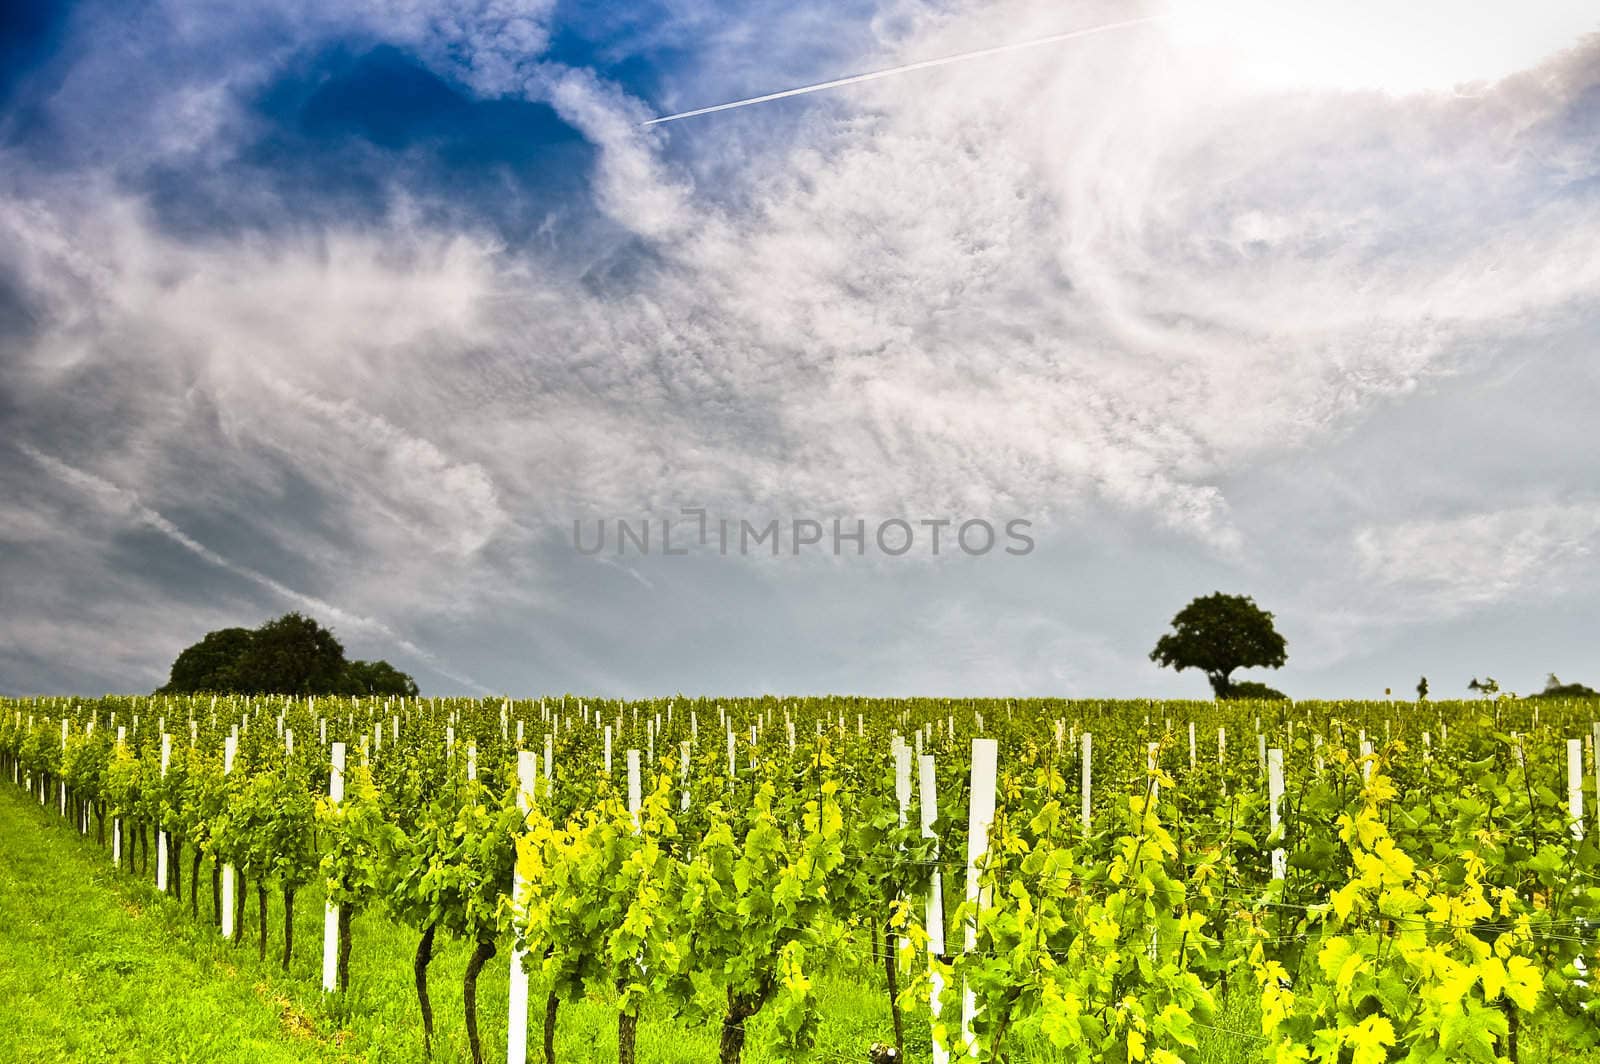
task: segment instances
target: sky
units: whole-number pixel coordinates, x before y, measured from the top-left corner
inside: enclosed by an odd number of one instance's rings
[[[1303,698],[1407,696],[1425,674],[1435,697],[1464,696],[1473,676],[1529,693],[1547,677],[1599,684],[1600,572],[1600,16],[1591,3],[1121,0],[655,0],[613,5],[550,0],[134,0],[22,3],[0,7],[0,693],[148,692],[201,634],[298,610],[330,625],[353,657],[390,659],[431,694],[799,694],[1207,697],[1203,676],[1158,669],[1148,652],[1186,601],[1214,591],[1254,596],[1289,642],[1284,669],[1241,673]],[[1107,26],[1104,31],[669,123],[649,119],[833,79]]]

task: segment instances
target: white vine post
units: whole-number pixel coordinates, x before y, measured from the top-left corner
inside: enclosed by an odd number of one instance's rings
[[[994,818],[997,788],[997,741],[993,739],[974,739],[972,743],[967,860],[966,900],[974,906],[974,917],[965,924],[964,952],[971,953],[977,948],[978,932],[978,912],[986,899],[981,896],[979,862],[987,853],[989,831]],[[976,1012],[976,996],[964,980],[962,1025],[963,1039],[967,1044],[969,1056],[978,1056],[978,1049],[974,1041],[973,1022]]]
[[[1196,730],[1194,722],[1190,721],[1187,726],[1189,755],[1189,762],[1191,771],[1197,768]]]
[[[1091,826],[1092,751],[1092,735],[1086,731],[1081,738],[1081,820],[1085,838],[1090,834]]]
[[[1574,840],[1581,842],[1584,836],[1583,792],[1584,760],[1583,743],[1581,739],[1571,739],[1567,741],[1568,767],[1568,798],[1570,829]]]
[[[930,974],[930,1006],[932,1033],[932,1064],[948,1064],[949,1052],[938,1036],[939,1019],[944,981],[937,962],[945,954],[945,943],[941,869],[935,864],[925,907],[924,922],[927,930]],[[935,764],[933,756],[923,755],[918,758],[921,835],[925,838],[938,839],[933,827],[938,815],[937,806]],[[933,855],[935,861],[939,861],[940,853],[935,840]]]
[[[1219,768],[1224,768],[1226,759],[1226,732],[1225,727],[1218,727],[1218,752],[1217,761]],[[1221,794],[1225,799],[1228,795],[1228,785],[1226,773],[1219,774]]]
[[[113,818],[113,863],[115,867],[120,869],[121,865],[122,836],[121,825],[121,817]],[[126,726],[117,726],[116,745],[119,752],[123,749],[126,737]]]
[[[1596,806],[1597,816],[1600,816],[1600,723],[1593,723],[1592,727],[1594,764],[1595,768]]]
[[[1594,744],[1589,748],[1594,752],[1595,764],[1595,818],[1600,819],[1600,722],[1589,725],[1589,729],[1594,735]]]
[[[628,810],[633,823],[635,835],[639,832],[641,827],[642,799],[641,776],[641,752],[637,749],[628,749],[627,757]]]
[[[224,865],[221,878],[222,898],[223,908],[221,926],[221,934],[224,939],[232,939],[234,932],[234,905],[235,875],[233,866],[229,863]],[[224,740],[224,776],[231,775],[237,752],[238,739],[236,734],[230,734]]]
[[[59,808],[61,817],[65,819],[67,801],[65,779],[65,767],[68,742],[69,722],[64,715],[61,721],[61,743],[63,772],[58,775]]]
[[[899,826],[904,829],[909,822],[911,795],[911,772],[912,750],[901,736],[895,735],[892,739],[892,753],[895,771],[895,791],[899,817]],[[907,947],[907,939],[902,935],[898,940],[898,948],[903,953]]]
[[[1269,810],[1270,832],[1274,834],[1278,831],[1281,823],[1281,808],[1285,790],[1282,748],[1272,748],[1267,751],[1267,760],[1269,776]],[[1286,851],[1281,845],[1273,849],[1271,855],[1272,877],[1278,881],[1286,877]]]
[[[1360,744],[1361,772],[1364,783],[1369,782],[1372,772],[1373,745],[1369,740],[1362,738]]]
[[[525,1064],[528,1018],[529,978],[524,965],[525,949],[513,948],[510,963],[508,1000],[509,1008],[507,1064]],[[537,773],[536,754],[530,751],[519,751],[517,759],[518,775],[517,808],[523,815],[525,829],[527,815],[531,808]],[[514,911],[521,912],[521,898],[526,885],[514,861],[512,903]]]
[[[157,842],[157,889],[163,893],[167,892],[169,875],[168,834],[158,823]],[[167,776],[170,763],[172,742],[170,734],[163,732],[161,737],[160,774],[163,779]]]
[[[689,779],[691,742],[682,740],[679,745],[680,755],[680,777],[682,789],[681,804],[680,808],[687,811],[690,806],[690,790]]]
[[[612,726],[607,724],[604,729],[604,742],[603,765],[605,775],[609,778],[612,772],[612,751],[613,735]]]
[[[322,983],[324,992],[333,992],[337,986],[337,961],[339,946],[339,906],[331,901],[325,903],[325,914]],[[331,747],[331,767],[329,794],[331,802],[336,805],[342,802],[344,791],[344,772],[346,757],[346,745],[336,741]]]

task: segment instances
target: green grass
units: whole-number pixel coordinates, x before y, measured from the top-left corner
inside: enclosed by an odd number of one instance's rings
[[[270,892],[268,961],[258,960],[254,887],[246,907],[247,940],[242,946],[223,942],[210,919],[210,868],[202,864],[200,921],[192,920],[186,880],[182,905],[155,891],[145,876],[115,871],[105,850],[9,785],[0,787],[0,1064],[249,1062],[364,1061],[421,1064],[425,1059],[410,966],[419,935],[379,914],[358,914],[353,924],[350,993],[344,1002],[320,992],[323,899],[316,889],[304,890],[296,903],[296,954],[288,974],[281,971],[282,898]],[[862,1063],[873,1040],[893,1041],[883,977],[863,960],[859,971],[825,973],[816,981],[821,1019],[816,1061]],[[461,1002],[461,980],[470,950],[461,943],[440,941],[429,972],[436,1026],[434,1061],[470,1060]],[[556,1053],[561,1064],[599,1064],[616,1060],[616,1015],[603,1000],[561,1005]],[[639,1064],[710,1064],[716,1060],[716,1030],[648,1012],[639,1026]],[[1222,1001],[1212,1028],[1202,1032],[1202,1064],[1243,1064],[1259,1059],[1258,1022],[1248,994],[1235,994]],[[508,958],[504,950],[483,971],[479,985],[480,1029],[487,1061],[505,1060]],[[1544,1064],[1594,1064],[1600,1057],[1563,1053],[1528,1031],[1522,1060]],[[748,1064],[775,1064],[760,1016],[753,1024],[745,1055]],[[907,1047],[911,1061],[927,1060],[927,1027],[908,1018]],[[542,998],[530,1010],[529,1061],[542,1061]],[[1043,1064],[1060,1058],[1040,1046],[1021,1044],[1013,1064]]]
[[[358,914],[352,926],[351,990],[343,1003],[320,992],[323,899],[318,889],[304,889],[296,900],[295,955],[288,974],[281,970],[283,899],[270,891],[268,961],[258,960],[256,896],[252,885],[246,908],[246,943],[225,943],[210,922],[210,865],[201,865],[200,922],[190,918],[188,854],[182,858],[183,903],[157,892],[145,876],[111,868],[109,853],[10,786],[0,787],[0,1064],[58,1062],[368,1061],[407,1064],[426,1061],[411,973],[418,934],[378,914]],[[865,1060],[865,1048],[891,1030],[883,987],[825,978],[818,987],[823,1016],[819,1060]],[[470,1060],[460,985],[470,950],[462,943],[440,940],[429,971],[435,1016],[435,1061]],[[616,1013],[602,1001],[561,1005],[556,1056],[564,1064],[616,1061]],[[637,1043],[640,1064],[705,1064],[716,1059],[717,1031],[648,1012],[640,1024]],[[508,955],[504,949],[481,974],[478,990],[480,1028],[486,1060],[505,1060]],[[529,1060],[542,1061],[542,997],[530,1011]],[[744,1057],[751,1064],[772,1064],[758,1017]]]

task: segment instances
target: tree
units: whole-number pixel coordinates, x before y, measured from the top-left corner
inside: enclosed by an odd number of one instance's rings
[[[248,648],[237,663],[239,687],[247,692],[299,695],[337,693],[341,688],[346,668],[343,647],[332,633],[313,620],[296,613],[290,613],[256,628]]]
[[[1479,693],[1485,698],[1493,697],[1499,690],[1499,683],[1491,677],[1487,677],[1481,682],[1475,677],[1467,684],[1468,689]]]
[[[1265,684],[1246,681],[1244,682],[1230,683],[1227,691],[1218,697],[1228,700],[1290,701],[1287,695]]]
[[[1429,687],[1426,675],[1419,678],[1416,690],[1419,702],[1427,700],[1429,691]]]
[[[253,634],[249,629],[235,627],[211,631],[199,642],[182,651],[172,665],[168,683],[157,692],[163,694],[186,694],[206,692],[230,692],[236,690],[237,678],[235,672],[238,662],[251,645]]]
[[[1173,618],[1173,631],[1161,637],[1150,656],[1151,660],[1179,671],[1193,667],[1205,673],[1217,698],[1226,697],[1232,686],[1231,675],[1236,669],[1254,667],[1281,668],[1286,660],[1286,642],[1274,627],[1272,613],[1261,610],[1249,596],[1226,595],[1219,592],[1194,600]]]
[[[230,628],[210,632],[199,642],[182,651],[172,666],[169,682],[156,693],[169,694],[214,693],[316,695],[394,695],[414,697],[420,693],[414,679],[384,661],[346,661],[343,648],[334,634],[310,618],[292,612],[254,629]]]
[[[419,692],[416,682],[408,675],[401,672],[385,661],[380,660],[371,662],[356,660],[348,663],[345,672],[344,690],[340,693],[363,696],[376,695],[417,696]]]
[[[1544,690],[1529,697],[1538,698],[1589,698],[1600,697],[1600,692],[1580,683],[1569,683],[1563,684],[1554,673],[1548,675],[1547,681]]]

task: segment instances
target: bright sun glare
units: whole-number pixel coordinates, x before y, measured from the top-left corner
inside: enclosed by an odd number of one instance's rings
[[[1179,47],[1210,52],[1249,82],[1269,88],[1319,88],[1385,91],[1396,94],[1447,90],[1498,80],[1578,43],[1585,34],[1600,32],[1600,5],[1593,0],[1534,0],[1522,3],[1473,0],[1321,0],[1173,0],[1167,29]]]

